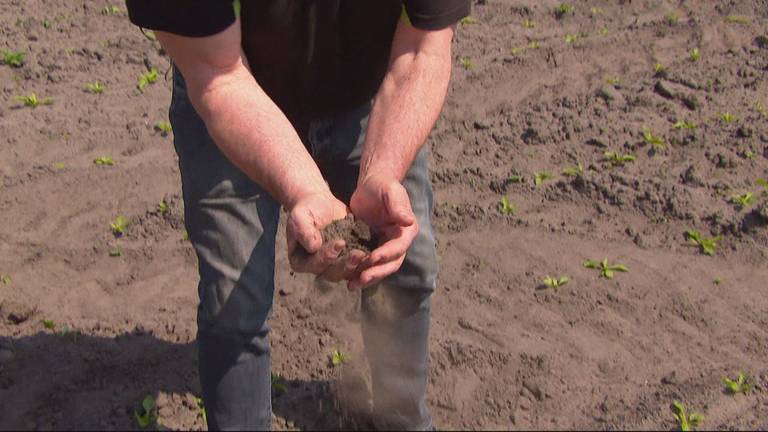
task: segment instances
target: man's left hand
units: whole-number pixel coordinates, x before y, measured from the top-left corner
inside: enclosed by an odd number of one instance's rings
[[[408,249],[418,233],[419,227],[411,207],[409,197],[403,185],[395,178],[373,175],[362,178],[351,198],[350,206],[353,214],[368,224],[379,241],[379,245],[361,264],[362,272],[348,283],[349,290],[367,287],[394,273],[401,267]]]

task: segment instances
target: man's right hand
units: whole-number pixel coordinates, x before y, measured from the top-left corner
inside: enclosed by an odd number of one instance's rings
[[[323,243],[321,231],[324,227],[336,220],[345,218],[349,212],[346,206],[329,192],[311,194],[299,199],[289,212],[286,229],[288,248],[289,261],[293,270],[300,273],[311,273],[333,282],[351,279],[356,274],[358,265],[367,256],[361,251],[352,251],[342,257],[338,257],[345,245],[343,240],[336,240],[335,242]]]

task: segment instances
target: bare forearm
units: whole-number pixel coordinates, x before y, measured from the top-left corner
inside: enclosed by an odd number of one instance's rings
[[[417,53],[402,55],[393,62],[376,97],[370,118],[361,162],[360,181],[371,175],[393,175],[402,180],[435,123],[443,106],[451,71],[450,48],[448,51],[437,54],[427,53]]]
[[[218,78],[192,96],[193,103],[203,118],[210,134],[225,155],[251,178],[264,188],[290,210],[298,199],[310,193],[330,193],[328,188],[316,164],[308,153],[295,130],[283,113],[260,88],[248,70],[244,67]]]

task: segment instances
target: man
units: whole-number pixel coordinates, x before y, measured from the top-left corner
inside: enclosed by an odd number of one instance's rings
[[[362,290],[363,335],[372,372],[375,423],[382,428],[432,429],[426,396],[430,296],[435,287],[437,264],[431,220],[432,193],[428,178],[425,141],[443,105],[451,71],[451,44],[455,23],[469,13],[469,0],[243,0],[238,18],[229,0],[127,0],[131,21],[139,26],[153,30],[174,64],[174,88],[170,114],[181,171],[187,229],[199,259],[198,345],[201,383],[211,429],[269,429],[271,422],[270,355],[267,320],[273,299],[275,242],[280,206],[288,212],[287,232],[289,260],[294,271],[313,273],[331,281],[347,281],[350,290]],[[349,210],[373,228],[380,245],[367,256],[359,250],[339,257],[343,242],[323,244],[320,230],[334,220],[344,218]]]

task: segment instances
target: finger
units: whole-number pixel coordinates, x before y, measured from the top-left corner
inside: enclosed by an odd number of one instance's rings
[[[344,256],[338,259],[332,264],[322,273],[321,277],[326,280],[333,282],[338,282],[347,279],[349,279],[354,276],[360,263],[367,256],[364,252],[357,250],[353,250]]]
[[[382,265],[371,267],[362,272],[359,277],[351,281],[349,285],[350,289],[359,289],[368,287],[379,282],[388,276],[396,272],[401,266],[404,260],[404,256],[403,259],[400,259],[386,263]]]
[[[390,238],[372,252],[368,261],[371,266],[380,264],[397,259],[406,253],[411,244],[418,233],[418,228],[415,224],[407,228],[397,227],[388,227],[382,234],[382,238]]]
[[[320,248],[322,244],[322,237],[314,222],[312,215],[307,212],[301,211],[295,211],[289,216],[287,227],[287,235],[290,240],[294,240],[299,244],[310,254],[316,253]],[[288,242],[290,247],[291,241]]]
[[[315,274],[320,275],[326,271],[331,264],[337,259],[345,244],[343,240],[336,240],[336,242],[324,244],[319,251],[313,254],[304,256],[299,252],[289,255],[289,261],[293,269],[298,272]]]
[[[383,197],[384,205],[392,223],[402,226],[408,226],[414,224],[416,221],[410,203],[410,199],[404,187],[398,183],[387,189]]]

